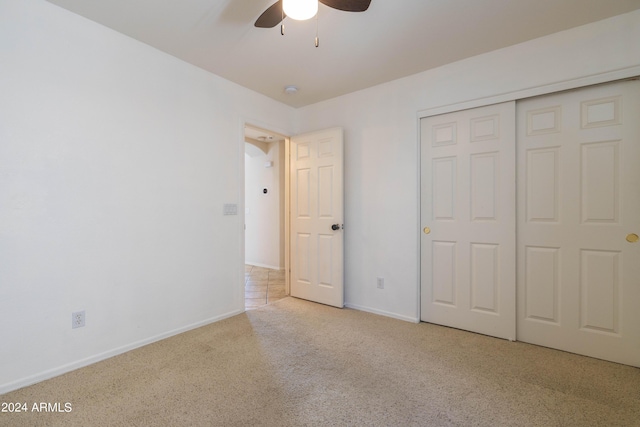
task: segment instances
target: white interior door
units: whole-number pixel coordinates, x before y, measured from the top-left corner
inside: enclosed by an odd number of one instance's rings
[[[290,251],[291,263],[291,295],[300,298],[338,307],[343,307],[344,301],[343,277],[343,131],[340,127],[296,136],[291,139],[290,179],[291,215]]]
[[[518,340],[640,367],[640,244],[636,242],[640,229],[640,81],[627,81],[525,100],[518,103],[518,332]]]
[[[423,229],[421,241],[421,320],[513,340],[515,339],[515,137],[515,102],[500,104],[425,118],[421,120],[421,221]]]

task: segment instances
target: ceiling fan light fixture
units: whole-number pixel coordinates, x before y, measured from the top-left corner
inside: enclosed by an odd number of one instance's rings
[[[318,10],[318,0],[283,0],[283,8],[285,15],[295,20],[305,20],[309,19],[313,17],[317,14]]]

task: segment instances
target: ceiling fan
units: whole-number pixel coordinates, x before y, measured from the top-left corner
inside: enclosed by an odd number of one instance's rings
[[[279,0],[264,11],[256,21],[254,25],[259,28],[272,28],[279,24],[287,15],[283,9],[283,1],[293,4],[293,0]],[[372,0],[317,0],[321,3],[332,8],[339,10],[351,12],[362,12],[367,10]],[[316,14],[314,12],[312,15],[301,19],[307,19],[312,17]],[[316,3],[316,9],[317,11],[317,1]],[[295,16],[290,17],[295,18]]]

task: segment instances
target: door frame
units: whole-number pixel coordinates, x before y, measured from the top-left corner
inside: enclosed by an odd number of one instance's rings
[[[517,101],[522,99],[555,93],[590,86],[628,79],[640,79],[640,66],[633,66],[627,68],[588,76],[522,89],[493,96],[483,97],[457,103],[434,107],[418,111],[416,115],[416,122],[417,144],[416,150],[417,172],[417,206],[416,243],[417,262],[416,305],[416,319],[419,324],[421,317],[421,288],[422,276],[421,259],[422,255],[421,242],[422,225],[421,220],[421,199],[422,195],[421,182],[422,171],[421,158],[421,119],[433,116],[511,101]]]

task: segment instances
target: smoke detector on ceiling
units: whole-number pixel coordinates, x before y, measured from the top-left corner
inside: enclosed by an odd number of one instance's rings
[[[295,86],[291,85],[285,86],[284,93],[289,94],[287,95],[292,95],[297,93],[299,89]]]

